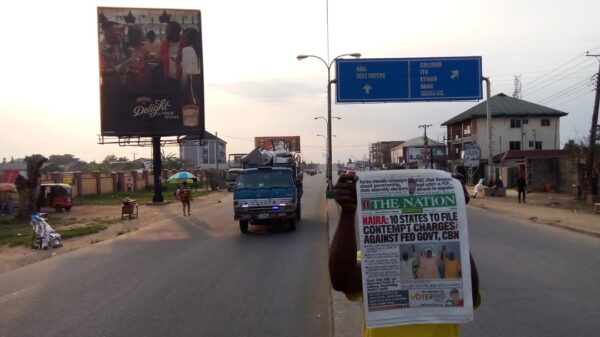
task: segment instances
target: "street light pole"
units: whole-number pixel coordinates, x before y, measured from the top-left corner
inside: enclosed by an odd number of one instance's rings
[[[331,110],[331,86],[336,80],[331,80],[331,67],[336,60],[341,58],[345,56],[350,56],[358,58],[362,55],[359,53],[351,53],[349,54],[343,54],[336,57],[329,63],[320,57],[315,55],[298,55],[297,58],[299,61],[310,57],[318,59],[326,66],[327,70],[327,190],[326,194],[327,198],[333,198],[332,168],[332,139],[331,141],[332,126],[331,119],[332,121]]]
[[[327,134],[330,136],[317,135],[326,138],[326,146],[327,150],[326,161],[327,163],[331,163],[332,162],[332,158],[330,156],[331,152],[330,149],[332,148],[332,144],[330,140],[331,138],[331,129],[329,121],[335,118],[336,119],[341,120],[341,117],[334,116],[330,116],[329,120],[324,117],[318,116],[319,117],[314,117],[314,120],[321,119],[325,121],[327,129]],[[332,164],[330,165],[331,164],[326,164],[326,176],[328,180],[330,180],[332,176],[328,173],[332,170]],[[332,102],[328,99],[329,105]],[[330,105],[329,107],[329,112],[330,110]],[[329,183],[328,186],[329,188]]]

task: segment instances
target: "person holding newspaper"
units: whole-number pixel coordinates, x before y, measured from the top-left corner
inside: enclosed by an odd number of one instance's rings
[[[362,297],[362,278],[360,262],[360,250],[357,255],[357,243],[355,233],[355,218],[357,207],[356,185],[358,177],[354,175],[341,175],[335,187],[334,198],[341,207],[341,212],[338,225],[331,244],[329,255],[329,271],[333,289],[344,293],[350,301],[359,301]],[[448,337],[459,336],[459,324],[417,324],[375,328],[366,328],[363,323],[363,337]],[[473,304],[475,308],[479,306],[480,302],[478,273],[474,261],[470,255]],[[466,203],[469,199],[468,193],[464,187],[464,178],[456,173],[452,176],[462,182]]]

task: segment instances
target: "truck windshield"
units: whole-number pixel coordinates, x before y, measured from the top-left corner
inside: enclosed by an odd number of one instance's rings
[[[251,189],[264,188],[293,188],[293,183],[290,172],[286,171],[267,170],[263,171],[259,170],[260,171],[245,172],[239,176],[236,187],[236,189],[242,189],[247,188]]]
[[[235,182],[240,173],[240,171],[228,171],[226,175],[226,180],[229,181],[233,181]]]

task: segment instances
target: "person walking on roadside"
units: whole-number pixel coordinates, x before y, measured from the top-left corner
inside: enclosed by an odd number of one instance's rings
[[[518,198],[519,203],[524,202],[522,203],[526,203],[526,197],[527,185],[526,180],[523,176],[519,176],[517,180]]]
[[[191,194],[191,190],[187,184],[187,182],[183,182],[180,188],[176,191],[176,195],[178,199],[182,202],[182,208],[184,217],[186,214],[186,206],[187,208],[187,215],[191,215],[190,210],[190,206],[192,198]]]

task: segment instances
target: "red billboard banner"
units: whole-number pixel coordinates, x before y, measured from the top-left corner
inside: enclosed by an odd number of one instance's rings
[[[273,150],[277,147],[280,147],[291,152],[301,152],[300,141],[300,136],[270,136],[268,137],[255,137],[255,148],[261,148],[265,150]]]
[[[205,126],[204,109],[204,92],[201,17],[199,10],[129,8],[98,7],[98,25],[100,72],[101,122],[101,135],[106,136],[167,136],[203,134]]]

